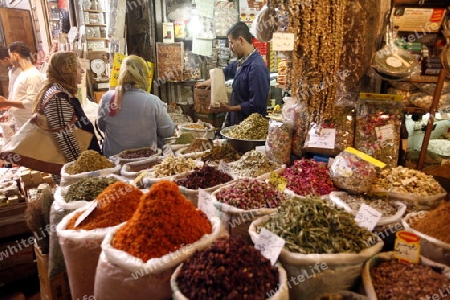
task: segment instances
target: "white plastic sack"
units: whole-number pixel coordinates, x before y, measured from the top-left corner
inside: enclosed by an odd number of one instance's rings
[[[131,162],[123,164],[120,171],[120,175],[130,180],[134,180],[143,170],[152,168],[158,161],[159,157],[153,157],[149,159],[148,159]]]
[[[49,251],[49,278],[52,278],[65,270],[65,264],[64,257],[58,240],[57,231],[56,233],[57,226],[64,217],[68,214],[81,207],[85,205],[90,202],[84,201],[78,201],[66,202],[61,194],[62,193],[62,189],[59,185],[54,194],[54,200],[51,207],[50,212],[50,224],[51,228],[56,230],[51,230],[49,236],[50,240]]]
[[[305,254],[293,253],[284,248],[282,250],[279,259],[286,271],[288,276],[288,280],[297,278],[300,284],[294,285],[290,288],[290,298],[298,300],[314,300],[323,293],[331,293],[350,289],[361,274],[364,262],[377,253],[381,251],[384,243],[378,236],[374,235],[378,242],[357,254],[351,254],[347,253],[339,254]],[[264,216],[253,221],[249,229],[250,236],[253,242],[257,241],[259,235],[256,230],[256,228],[269,220],[270,216]]]
[[[58,239],[63,253],[72,297],[72,299],[82,299],[86,296],[94,296],[94,284],[96,271],[99,257],[101,252],[101,244],[107,233],[118,226],[92,230],[66,230],[69,221],[77,214],[86,210],[88,206],[84,205],[78,209],[66,215],[58,225],[57,230]]]
[[[412,228],[409,224],[409,220],[415,218],[419,218],[423,217],[425,212],[418,213],[410,213],[405,216],[402,220],[402,224],[406,231],[409,231],[421,237],[420,246],[420,252],[421,256],[425,257],[434,261],[438,263],[442,263],[446,265],[450,266],[450,245],[444,242],[425,234],[418,231]]]
[[[94,293],[96,300],[121,300],[125,299],[144,300],[150,299],[154,300],[171,298],[170,278],[177,266],[195,253],[195,251],[205,249],[217,239],[220,235],[221,230],[220,221],[216,216],[210,219],[212,226],[212,233],[205,235],[198,241],[190,245],[181,248],[160,258],[153,258],[144,263],[141,258],[137,258],[121,250],[115,249],[111,244],[114,235],[123,224],[118,226],[108,233],[102,243],[102,251],[97,268]]]
[[[142,181],[144,186],[144,188],[148,189],[149,188],[153,185],[163,180],[168,180],[173,181],[175,177],[176,176],[181,175],[183,176],[189,174],[193,172],[193,170],[174,175],[162,177],[157,177],[156,178],[155,173],[153,168],[148,170],[146,175],[143,179]],[[204,162],[197,160],[196,162],[196,166],[197,168],[201,168],[203,166]],[[161,162],[164,158],[165,157],[158,157],[158,158]]]
[[[271,297],[266,299],[273,300],[289,300],[289,292],[287,282],[287,277],[286,272],[280,264],[276,264],[278,270],[279,278],[278,291]],[[171,277],[171,281],[170,281],[172,292],[173,292],[172,299],[177,300],[190,300],[184,296],[180,291],[176,283],[176,279],[180,272],[183,264],[180,264],[175,271]],[[193,300],[195,299],[190,299]]]
[[[123,158],[120,156],[128,152],[131,152],[143,149],[146,149],[150,147],[140,147],[142,148],[137,148],[125,150],[121,152],[115,156],[115,161],[117,161],[117,163],[121,165],[132,162],[141,161],[151,159],[155,157],[159,157],[162,153],[162,149],[156,149],[156,152],[152,155],[147,157],[129,158]]]
[[[362,278],[365,292],[369,299],[374,300],[378,299],[372,283],[370,272],[373,267],[377,266],[380,262],[392,259],[393,252],[384,252],[373,256],[365,263],[362,274]],[[421,257],[421,264],[433,267],[440,269],[441,273],[450,279],[450,268],[446,265],[438,263],[424,257]]]
[[[74,163],[75,163],[75,160],[64,165],[61,170],[61,179],[60,186],[63,187],[70,185],[77,182],[82,179],[88,177],[96,177],[113,174],[119,174],[121,166],[120,165],[116,165],[116,166],[112,168],[108,168],[90,172],[84,172],[77,174],[71,175],[66,172],[67,165],[68,166]]]
[[[397,207],[397,211],[395,215],[388,217],[381,217],[379,221],[376,224],[376,226],[382,226],[395,223],[400,221],[406,211],[406,206],[403,202],[397,201],[393,202]],[[357,211],[352,210],[343,200],[342,201],[340,196],[348,194],[345,192],[331,192],[329,196],[329,198],[333,204],[334,204],[348,212],[356,216],[357,212]]]
[[[82,107],[86,115],[92,124],[94,124],[98,117],[98,103],[91,101],[87,100],[89,101],[85,101],[84,105]]]
[[[228,103],[228,97],[226,92],[225,83],[225,76],[223,70],[219,68],[214,68],[209,70],[209,73],[211,81],[211,106],[215,108],[220,107],[221,102],[222,103]]]
[[[385,190],[376,189],[372,189],[371,192],[376,193],[387,194],[391,200],[392,199],[400,201],[407,205],[407,208],[418,210],[429,210],[437,207],[441,201],[446,197],[446,193],[442,193],[430,196],[423,196],[412,194],[406,194],[393,192]]]

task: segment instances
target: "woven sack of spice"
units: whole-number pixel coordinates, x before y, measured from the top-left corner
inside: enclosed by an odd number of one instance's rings
[[[133,185],[119,181],[110,185],[99,194],[94,201],[90,202],[64,217],[57,227],[58,240],[63,253],[70,284],[72,299],[82,299],[84,295],[93,295],[95,274],[99,256],[101,252],[101,243],[108,232],[114,228],[132,217],[139,204],[143,192]]]
[[[52,230],[50,231],[49,264],[49,277],[50,279],[59,274],[65,271],[65,265],[64,258],[58,239],[56,230],[57,226],[60,222],[66,215],[83,206],[90,202],[84,201],[78,201],[66,202],[62,194],[62,187],[59,186],[56,190],[54,194],[54,201],[51,207],[50,212],[50,225]]]
[[[441,239],[448,239],[449,233],[447,229],[443,226],[441,222],[444,222],[448,224],[448,216],[441,215],[440,217],[436,216],[432,216],[426,217],[427,213],[431,213],[432,211],[427,212],[422,210],[421,212],[409,213],[402,220],[402,224],[406,230],[415,234],[421,237],[420,245],[421,245],[420,251],[421,255],[438,263],[443,263],[450,266],[450,243],[444,241]],[[433,237],[417,230],[412,227],[413,222],[417,222],[418,220],[422,223],[421,227],[425,226],[427,230],[435,235],[436,237]],[[437,219],[445,218],[447,221]],[[439,239],[437,236],[442,237]]]
[[[152,168],[146,171],[142,181],[144,188],[149,188],[155,184],[164,180],[173,180],[175,175],[186,175],[192,172],[195,168],[203,166],[203,162],[199,160],[194,160],[190,158],[170,156],[166,157],[158,157],[158,163]]]
[[[384,245],[382,241],[378,236],[374,235],[367,242],[367,247],[358,253],[315,254],[306,254],[296,253],[289,251],[286,243],[282,250],[279,259],[283,266],[286,270],[289,278],[295,278],[299,284],[293,284],[290,289],[290,298],[300,300],[313,300],[321,294],[350,289],[355,283],[360,275],[365,261],[372,256],[380,251]],[[269,221],[271,216],[263,216],[252,222],[249,229],[249,233],[251,238],[255,244],[259,237],[257,228]],[[320,228],[315,228],[312,232],[318,234],[324,233]]]
[[[406,211],[406,206],[403,202],[397,201],[391,201],[391,205],[396,207],[396,213],[390,216],[382,216],[377,223],[376,226],[383,226],[400,222],[402,218]],[[347,196],[346,192],[335,192],[330,193],[329,197],[330,201],[339,207],[343,208],[346,211],[356,215],[358,211],[350,207],[342,198]],[[369,199],[367,202],[370,207]]]
[[[120,300],[127,299],[133,294],[133,299],[140,300],[147,300],[151,294],[151,300],[166,299],[171,299],[170,278],[177,266],[191,256],[195,251],[204,249],[220,236],[220,220],[216,216],[210,219],[212,226],[212,233],[205,235],[198,241],[167,254],[162,257],[150,259],[145,264],[142,259],[133,256],[124,251],[116,249],[111,245],[111,243],[117,230],[126,224],[119,226],[107,234],[102,243],[102,253],[98,263],[95,281],[95,299],[100,300],[106,299],[111,300],[115,299]]]
[[[289,300],[289,295],[287,283],[287,277],[286,272],[282,266],[279,262],[276,266],[278,270],[279,281],[278,288],[277,292],[270,297],[265,298],[271,300]],[[190,300],[180,291],[178,286],[176,282],[176,279],[181,271],[182,263],[175,271],[171,277],[171,286],[173,293],[172,299],[177,300]]]
[[[287,193],[281,192],[271,185],[261,180],[246,178],[240,178],[229,183],[219,188],[211,194],[213,204],[220,212],[222,217],[227,220],[231,220],[231,226],[234,226],[234,219],[240,220],[239,223],[244,222],[250,222],[259,217],[267,215],[276,211],[279,204],[289,197]]]
[[[100,169],[95,171],[86,172],[82,172],[75,174],[72,175],[67,172],[67,168],[76,163],[77,162],[70,162],[66,164],[65,164],[61,170],[61,180],[60,185],[61,187],[65,187],[75,183],[82,179],[87,177],[102,176],[113,174],[119,174],[121,167],[122,166],[118,164],[113,167],[109,168]]]
[[[135,161],[123,164],[120,171],[120,175],[125,177],[128,179],[134,180],[143,170],[150,169],[156,164],[158,163],[160,158],[158,157],[151,157],[153,158],[143,160]]]
[[[445,296],[449,294],[445,290],[449,288],[450,268],[446,265],[435,262],[422,256],[419,264],[408,264],[399,262],[393,258],[393,252],[383,252],[373,256],[365,262],[362,274],[362,279],[365,293],[370,300],[406,299],[430,299],[432,298],[441,299],[440,295]],[[390,262],[394,265],[385,264]],[[438,297],[434,298],[435,293]]]
[[[115,160],[118,164],[122,165],[126,163],[137,161],[150,159],[151,158],[160,156],[162,152],[162,149],[158,149],[155,145],[156,150],[152,147],[144,147],[129,149],[123,151],[114,156]]]
[[[65,261],[71,293],[73,299],[82,299],[85,294],[89,296],[94,294],[94,288],[95,274],[101,250],[101,244],[107,233],[115,227],[111,227],[93,230],[66,230],[67,224],[73,217],[81,211],[84,211],[88,205],[72,212],[64,217],[57,227],[57,233],[59,237],[59,241]]]
[[[233,181],[236,177],[214,166],[208,164],[204,164],[201,168],[198,168],[191,173],[179,175],[175,176],[173,180],[179,185],[180,192],[198,208],[199,191],[202,190],[209,194],[226,185]]]
[[[370,299],[367,296],[359,294],[354,292],[348,291],[338,291],[340,292],[329,293],[321,295],[314,300],[366,300]]]

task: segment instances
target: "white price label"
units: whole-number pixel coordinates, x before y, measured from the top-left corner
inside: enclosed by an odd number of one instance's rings
[[[198,208],[202,211],[210,218],[215,217],[216,215],[216,208],[214,205],[210,194],[203,190],[199,190],[198,201]]]
[[[276,235],[268,230],[264,228],[262,228],[257,240],[255,243],[255,249],[260,250],[262,255],[271,261],[271,264],[274,265],[278,258],[285,244],[285,240]]]
[[[94,201],[89,204],[88,205],[87,209],[79,216],[74,225],[74,227],[76,227],[80,225],[82,221],[86,219],[96,208],[98,203],[97,201]]]
[[[168,145],[164,147],[163,150],[163,156],[174,156],[174,154],[172,148]]]
[[[295,40],[294,33],[280,32],[275,32],[274,34],[273,32],[272,43],[272,50],[275,51],[293,51],[294,49],[294,42]]]
[[[355,217],[355,221],[357,222],[359,226],[364,227],[365,227],[370,231],[372,231],[375,227],[377,223],[380,219],[382,215],[382,213],[374,209],[370,206],[365,204],[361,204],[360,208]]]
[[[225,161],[221,160],[220,160],[218,168],[219,170],[225,173],[230,173],[231,171],[230,167]]]
[[[393,257],[405,262],[414,263],[420,263],[420,237],[412,233],[402,230],[396,232],[396,238],[394,248]]]
[[[335,142],[336,130],[333,128],[321,128],[319,132],[316,132],[316,130],[313,126],[309,132],[309,140],[305,145],[308,147],[320,148],[329,149],[334,149],[335,147]]]
[[[375,129],[377,137],[378,140],[383,144],[393,140],[394,138],[394,126],[393,124],[389,124],[387,125],[375,128]]]

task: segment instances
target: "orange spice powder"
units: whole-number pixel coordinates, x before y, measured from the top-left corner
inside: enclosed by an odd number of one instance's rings
[[[136,257],[140,258],[145,262],[152,258],[159,258],[182,247],[193,243],[197,241],[203,236],[212,232],[212,225],[204,213],[199,210],[188,200],[180,193],[178,185],[170,181],[164,180],[152,186],[148,193],[144,194],[141,198],[139,206],[132,218],[123,226],[118,230],[113,239],[112,244],[116,249],[122,250]]]
[[[450,222],[447,220],[450,216],[450,203],[442,201],[437,208],[429,211],[421,219],[420,217],[412,218],[409,222],[411,227],[416,230],[422,233],[446,243],[450,243]]]
[[[74,215],[74,216],[68,223],[66,229],[71,230],[90,230],[115,226],[130,219],[132,217],[138,206],[143,192],[133,185],[118,181],[106,188],[97,198],[97,207],[76,227],[74,226],[77,219],[83,212]]]

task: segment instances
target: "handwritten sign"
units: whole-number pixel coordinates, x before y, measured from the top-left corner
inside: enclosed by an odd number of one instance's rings
[[[216,215],[216,208],[213,203],[210,194],[203,190],[199,190],[198,199],[198,208],[205,213],[208,217],[209,218],[215,217]]]
[[[166,145],[163,149],[163,156],[174,156],[174,155],[173,151],[170,145]]]
[[[315,128],[311,128],[308,135],[309,135],[309,139],[305,144],[305,146],[310,147],[317,148],[330,149],[334,149],[335,147],[335,140],[336,130],[333,128],[321,128],[319,132],[317,132]]]
[[[98,201],[94,201],[90,203],[89,203],[86,210],[79,216],[74,225],[74,227],[76,227],[80,225],[83,220],[84,220],[96,209]]]
[[[270,184],[275,187],[279,190],[283,192],[286,188],[287,182],[286,178],[285,178],[281,176],[275,172],[271,172],[270,175],[269,180],[269,184]]]
[[[294,33],[279,32],[275,32],[273,35],[272,42],[272,50],[277,51],[293,51],[294,49]]]
[[[396,232],[396,238],[394,248],[393,257],[399,259],[400,261],[412,263],[419,263],[420,259],[420,237],[410,232],[404,231],[406,230],[401,230]]]
[[[372,231],[375,227],[377,223],[380,219],[382,215],[382,213],[374,209],[370,206],[365,204],[361,204],[360,208],[355,217],[355,220],[359,226],[364,227],[365,227],[370,231]]]
[[[277,260],[280,253],[286,241],[263,227],[255,244],[255,249],[260,250],[262,255],[271,261],[271,264],[274,265]]]
[[[393,140],[394,138],[394,126],[393,124],[389,124],[387,125],[375,128],[377,138],[381,143],[386,143]]]
[[[211,57],[213,52],[212,49],[212,39],[205,39],[193,37],[192,49],[192,53],[208,57]]]
[[[218,168],[219,170],[225,173],[231,173],[231,169],[230,167],[225,161],[221,160],[220,160]]]

